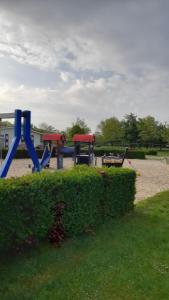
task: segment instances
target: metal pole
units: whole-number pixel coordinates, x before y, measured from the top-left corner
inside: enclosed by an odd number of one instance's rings
[[[30,156],[33,162],[34,166],[32,171],[34,172],[35,171],[40,172],[41,168],[34,146],[31,139],[31,112],[29,111],[23,111],[22,115],[24,119],[24,123],[23,132],[25,142]]]

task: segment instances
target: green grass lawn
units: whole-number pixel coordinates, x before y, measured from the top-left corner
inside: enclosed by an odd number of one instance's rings
[[[48,244],[42,245],[37,249],[16,257],[5,257],[1,258],[0,285],[0,299],[20,300],[29,299],[34,300],[38,299],[88,300],[86,299],[99,300],[165,300],[169,299],[169,191],[160,194],[146,201],[141,202],[136,205],[135,212],[118,220],[114,220],[98,228],[93,235],[86,235],[73,239],[67,240],[60,249]]]
[[[165,150],[161,151],[159,150],[157,153],[158,156],[163,157],[169,157],[169,150],[167,150],[163,151]]]

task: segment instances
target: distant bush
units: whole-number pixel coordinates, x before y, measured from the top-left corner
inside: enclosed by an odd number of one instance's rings
[[[144,150],[145,154],[148,155],[156,156],[158,152],[155,150]]]
[[[14,157],[14,158],[19,159],[21,159],[30,158],[29,154],[27,150],[28,149],[17,149],[16,153]],[[43,153],[43,150],[37,149],[36,151],[38,158],[41,158]],[[2,157],[4,160],[7,154],[8,150],[8,149],[3,149],[2,152]]]
[[[103,156],[104,154],[109,155],[111,153],[113,153],[115,155],[119,154],[123,154],[125,150],[126,149],[122,149],[124,150],[116,148],[109,146],[105,147],[95,147],[94,152],[96,156]],[[145,159],[145,152],[141,150],[129,150],[127,154],[127,158],[134,159]]]
[[[111,146],[107,146],[105,147],[96,147],[94,148],[94,152],[96,156],[102,156],[105,154],[113,153],[114,154],[120,154],[124,153],[125,149],[119,148],[115,148]],[[135,159],[145,159],[145,155],[157,155],[157,151],[151,150],[129,150],[127,156],[128,158]],[[29,154],[27,150],[28,149],[19,149],[16,151],[15,158],[18,159],[30,158]],[[38,158],[41,158],[43,153],[43,150],[37,149],[36,151]],[[3,159],[5,158],[8,150],[7,149],[3,149],[2,154]],[[87,151],[89,149],[86,147],[82,147],[81,151],[82,153]],[[67,153],[69,154],[64,154],[64,157],[72,157],[72,154],[71,154]]]
[[[84,166],[80,166],[70,170],[52,173],[46,172],[45,171],[39,174],[34,174],[22,177],[3,180],[0,181],[0,246],[1,250],[12,248],[16,249],[22,245],[28,245],[47,237],[53,242],[58,242],[65,236],[71,236],[79,234],[87,230],[100,224],[105,216],[116,216],[124,214],[133,208],[133,204],[135,192],[135,171],[127,169],[105,168],[101,169]]]
[[[144,151],[136,150],[129,150],[127,154],[127,158],[134,159],[145,159],[146,157],[145,156],[145,152]]]

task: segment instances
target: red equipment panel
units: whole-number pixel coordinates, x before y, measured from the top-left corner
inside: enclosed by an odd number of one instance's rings
[[[66,139],[64,134],[45,134],[42,136],[42,140],[45,141],[65,141]]]
[[[95,141],[95,137],[94,135],[82,134],[75,134],[73,137],[73,142],[81,142],[94,143]]]

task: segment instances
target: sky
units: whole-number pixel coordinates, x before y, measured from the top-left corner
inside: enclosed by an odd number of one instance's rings
[[[36,125],[45,122],[60,130],[64,129],[72,124],[78,117],[84,119],[88,125],[94,131],[101,120],[114,116],[120,119],[131,112],[140,117],[151,115],[161,122],[169,122],[169,0],[163,0],[56,0],[0,0],[0,112],[11,112],[16,109],[32,110],[32,122]]]

